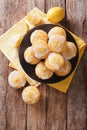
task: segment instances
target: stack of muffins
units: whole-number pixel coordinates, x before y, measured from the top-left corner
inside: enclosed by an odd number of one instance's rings
[[[48,79],[52,77],[54,73],[58,76],[64,76],[70,73],[72,67],[70,62],[69,60],[76,56],[77,50],[77,49],[74,43],[70,42],[66,40],[66,33],[64,29],[60,27],[56,26],[49,30],[48,35],[45,31],[41,30],[36,30],[32,33],[30,37],[30,42],[31,40],[32,45],[27,48],[24,53],[24,58],[27,63],[34,65],[34,64],[36,65],[35,69],[35,73],[38,78],[44,80]]]

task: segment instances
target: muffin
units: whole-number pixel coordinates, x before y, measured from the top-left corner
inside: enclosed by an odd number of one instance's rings
[[[61,35],[65,37],[66,37],[66,33],[64,29],[60,27],[56,26],[57,27],[53,27],[48,33],[48,36],[49,38],[54,35]]]
[[[8,77],[8,81],[11,87],[15,88],[19,88],[24,87],[25,83],[26,85],[26,80],[24,76],[25,75],[21,75],[23,74],[19,72],[20,71],[15,70],[14,71],[10,73]]]
[[[44,40],[40,40],[40,39],[36,41],[35,41],[32,46],[33,51],[36,58],[37,57],[39,59],[43,59],[47,57],[50,51],[48,47],[48,45]]]
[[[69,40],[66,45],[66,48],[62,54],[62,55],[64,58],[69,60],[70,59],[74,58],[75,57],[77,53],[77,49],[74,43],[73,42],[69,42]]]
[[[34,56],[34,55],[32,47],[28,47],[25,51],[24,54],[24,58],[27,63],[33,64],[37,64],[40,60]]]
[[[32,13],[28,13],[27,16],[27,20],[32,24],[36,26],[39,25],[39,24],[41,20],[38,16],[37,18],[37,15],[35,13],[31,12]]]
[[[61,68],[57,71],[54,73],[58,76],[65,76],[70,73],[71,69],[71,65],[70,61],[66,60],[65,59],[64,64],[62,67],[63,68]]]
[[[35,73],[37,77],[43,80],[48,79],[51,77],[52,77],[53,73],[54,72],[50,70],[45,66],[44,62],[39,62],[41,63],[38,63],[35,69]]]
[[[32,104],[36,103],[39,99],[40,97],[40,93],[38,89],[34,86],[29,86],[25,88],[24,89],[22,93],[22,99],[28,104]]]
[[[53,35],[49,38],[48,45],[48,46],[52,52],[61,53],[65,50],[66,46],[66,38],[64,36],[60,35]]]
[[[46,32],[42,30],[36,30],[31,34],[30,39],[30,40],[32,44],[36,42],[35,41],[39,40],[40,39],[45,41],[46,43],[48,39],[48,36]]]
[[[47,57],[45,61],[45,66],[49,69],[53,71],[56,71],[63,67],[64,63],[64,58],[59,54],[55,53],[51,53],[48,55],[48,59]]]

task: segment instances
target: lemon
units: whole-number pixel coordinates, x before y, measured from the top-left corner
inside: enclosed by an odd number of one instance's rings
[[[19,36],[23,36],[28,32],[29,28],[25,22],[23,21],[21,21],[16,24],[15,25],[15,31],[21,35]]]
[[[12,36],[11,34],[8,40],[8,43],[10,47],[18,48],[23,38],[24,37],[19,35],[21,34],[17,33],[13,33]]]
[[[50,9],[49,9],[47,13],[47,17],[50,22],[55,23],[59,22],[63,19],[65,15],[64,10],[60,7],[54,7]]]
[[[14,31],[9,37],[8,42],[9,46],[16,48],[18,48],[22,40],[24,35],[28,32],[29,28],[25,22],[23,21],[22,21],[18,22],[18,23],[14,25]]]

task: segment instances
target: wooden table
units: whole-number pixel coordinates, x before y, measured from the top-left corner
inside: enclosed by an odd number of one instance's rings
[[[85,52],[85,53],[80,63],[73,80],[67,93],[65,94],[62,93],[53,88],[49,87],[45,85],[41,85],[39,88],[41,95],[40,101],[36,104],[32,105],[27,105],[22,101],[21,94],[22,90],[15,90],[10,87],[8,83],[8,74],[12,71],[8,66],[8,61],[0,51],[0,62],[1,60],[0,67],[0,130],[87,130],[87,48]],[[87,42],[87,0],[0,0],[0,34],[2,34],[3,33],[18,21],[26,15],[28,11],[30,11],[33,7],[37,6],[40,9],[45,12],[50,8],[54,6],[62,6],[65,11],[66,16],[63,22],[61,22],[73,32],[82,38]]]

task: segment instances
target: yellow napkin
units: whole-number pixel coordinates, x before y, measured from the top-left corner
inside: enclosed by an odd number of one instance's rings
[[[71,33],[75,39],[77,43],[79,50],[79,57],[77,65],[75,69],[71,75],[67,78],[64,80],[57,83],[51,84],[49,84],[50,86],[55,88],[61,91],[62,92],[66,93],[69,87],[73,77],[76,69],[81,58],[85,49],[86,45],[86,43],[78,37]]]
[[[40,83],[32,79],[25,73],[20,64],[18,56],[18,50],[17,48],[13,48],[9,46],[9,39],[10,35],[15,34],[13,33],[17,32],[17,24],[21,25],[20,24],[20,22],[24,22],[25,23],[27,28],[26,32],[30,29],[37,25],[33,25],[36,24],[38,25],[43,23],[47,24],[45,23],[50,23],[47,19],[46,14],[38,9],[39,8],[35,8],[27,14],[28,15],[24,17],[24,18],[15,25],[5,33],[1,36],[0,37],[0,49],[10,62],[9,66],[15,69],[16,69],[22,73],[23,73],[27,80],[29,84],[38,86]],[[70,84],[74,74],[77,67],[77,65],[74,71],[69,77],[62,81],[57,83],[51,84],[47,84],[50,85],[52,87],[56,88],[57,90],[61,90],[60,91],[65,93],[67,90]],[[86,46],[86,43],[78,37],[73,34],[70,32],[72,34],[76,41],[79,48],[79,57],[78,64],[84,51]],[[38,22],[34,23],[32,22],[35,22],[30,19],[31,15],[32,16],[34,17],[35,15],[35,20],[39,21],[39,24]],[[28,16],[28,19],[27,21],[27,17]],[[37,19],[38,18],[40,19]]]

